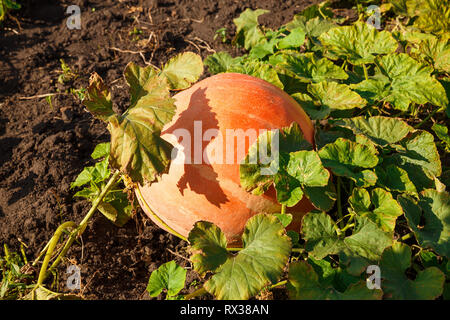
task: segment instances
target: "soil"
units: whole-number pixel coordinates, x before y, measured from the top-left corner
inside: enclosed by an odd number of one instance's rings
[[[97,143],[110,140],[104,123],[95,119],[85,111],[79,101],[69,90],[86,87],[91,72],[98,72],[110,86],[117,110],[123,110],[128,100],[127,88],[121,73],[128,62],[133,61],[141,65],[145,62],[160,66],[175,54],[185,51],[199,52],[204,58],[213,51],[226,50],[235,55],[236,50],[214,38],[216,30],[225,27],[232,36],[234,29],[233,20],[246,8],[271,10],[272,14],[261,16],[260,22],[269,27],[277,27],[291,20],[294,14],[309,5],[320,1],[238,0],[173,0],[169,1],[155,0],[140,1],[114,0],[91,1],[83,0],[58,1],[44,0],[20,1],[22,9],[12,13],[18,20],[8,19],[0,30],[0,244],[5,243],[16,251],[22,241],[26,246],[26,253],[30,261],[34,259],[62,222],[71,220],[78,223],[89,210],[90,203],[74,197],[70,185],[85,165],[93,165],[90,155]],[[81,295],[87,299],[150,299],[145,289],[151,272],[163,263],[172,260],[188,268],[186,243],[158,228],[137,208],[135,217],[122,228],[116,227],[100,214],[95,215],[79,243],[75,244],[69,253],[70,262],[81,267],[82,284]],[[66,7],[76,4],[81,8],[81,30],[70,30],[66,24]],[[61,72],[61,58],[77,76],[62,84],[57,81]],[[65,291],[66,264],[60,268],[59,291]],[[194,272],[188,272],[188,283],[198,279]],[[50,104],[42,95],[55,93]]]

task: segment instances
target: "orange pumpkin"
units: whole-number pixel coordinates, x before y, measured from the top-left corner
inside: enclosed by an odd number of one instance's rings
[[[177,152],[177,157],[172,161],[168,174],[163,174],[160,180],[150,185],[139,186],[136,190],[138,200],[144,211],[156,224],[170,232],[186,237],[196,221],[203,220],[212,222],[222,229],[227,238],[229,246],[238,245],[246,222],[249,218],[258,213],[279,213],[281,207],[276,201],[276,196],[273,188],[260,197],[247,192],[240,187],[239,164],[246,154],[250,145],[256,141],[257,135],[249,134],[253,132],[259,133],[261,129],[278,129],[289,125],[294,121],[298,123],[306,139],[313,144],[314,132],[313,125],[304,110],[286,93],[277,87],[263,80],[248,75],[233,73],[223,73],[208,78],[197,83],[188,89],[178,93],[174,97],[177,110],[171,122],[164,127],[162,137],[173,144]],[[295,216],[289,228],[299,231],[302,216],[313,209],[312,205],[305,197],[299,204],[287,211]]]

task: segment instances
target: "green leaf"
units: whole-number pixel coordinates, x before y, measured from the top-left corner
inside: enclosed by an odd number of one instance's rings
[[[288,260],[291,248],[291,241],[277,217],[272,215],[258,214],[249,219],[246,224],[242,237],[243,247],[236,255],[227,257],[226,261],[217,269],[215,274],[204,284],[204,288],[218,299],[233,300],[245,300],[255,295],[266,286],[277,281],[282,274],[284,268]],[[207,239],[202,239],[204,242],[203,246],[195,248],[203,252],[202,247],[209,247]],[[216,242],[212,242],[211,246],[217,246]],[[196,266],[196,268],[203,269],[207,269],[204,267]],[[221,248],[226,249],[226,242]]]
[[[308,91],[313,99],[301,93],[293,94],[292,97],[299,103],[312,119],[324,119],[332,112],[338,110],[350,110],[356,108],[361,108],[366,105],[366,101],[357,94],[358,93],[351,91],[348,85],[324,81],[319,83],[313,83],[308,85]]]
[[[313,53],[307,52],[309,53],[290,55],[292,54],[282,54],[282,62],[277,67],[287,70],[291,75],[304,82],[319,82],[327,80],[344,80],[348,78],[347,74],[343,69],[336,65],[331,61],[325,58],[319,59],[315,58]]]
[[[278,171],[280,166],[279,162],[282,154],[285,158],[291,152],[302,150],[309,150],[313,148],[304,137],[299,125],[294,121],[289,127],[285,127],[279,130],[272,130],[262,134],[258,137],[257,141],[250,146],[248,153],[240,165],[240,185],[247,191],[259,195],[263,194],[273,184],[274,176]]]
[[[355,65],[360,65],[368,63],[373,63],[376,55],[392,53],[397,49],[397,42],[388,31],[377,31],[374,27],[370,26],[364,22],[359,21],[350,26],[343,26],[334,28],[323,34],[319,38],[322,43],[327,49],[332,56],[346,59],[351,63]]]
[[[337,26],[337,25],[328,19],[326,20],[321,17],[317,16],[313,18],[309,17],[299,14],[294,16],[293,20],[286,25],[287,30],[292,30],[298,28],[302,28],[306,33],[308,39],[315,44],[320,45],[317,39],[320,35]]]
[[[103,201],[99,204],[98,209],[102,214],[116,225],[116,226],[121,227],[125,225],[129,220],[132,216],[133,211],[133,207],[128,198],[128,194],[121,190],[117,192],[110,193],[106,196],[107,200]]]
[[[356,134],[361,134],[367,137],[377,145],[384,146],[396,143],[406,137],[408,133],[412,132],[414,129],[405,122],[398,118],[393,118],[381,116],[372,116],[368,118],[362,116],[346,119],[342,119],[334,124],[345,127],[352,130]]]
[[[414,22],[414,26],[427,32],[438,34],[442,34],[450,31],[450,6],[447,0],[421,0],[414,8],[414,15],[418,16]]]
[[[333,206],[337,198],[336,189],[330,178],[327,185],[323,187],[318,187],[304,186],[303,191],[306,196],[317,209],[324,211],[329,211]]]
[[[101,143],[97,144],[92,153],[91,156],[94,159],[98,159],[104,157],[108,157],[110,152],[110,142],[104,142],[106,143]]]
[[[212,271],[213,272],[226,261],[228,257],[228,253],[226,249],[227,245],[227,241],[225,236],[221,230],[217,226],[212,223],[204,221],[195,222],[194,228],[190,232],[188,238],[191,248],[192,253],[191,260],[193,262],[195,271],[202,275],[208,271]]]
[[[399,198],[399,202],[403,209],[409,225],[411,229],[415,234],[420,245],[425,248],[432,248],[439,254],[450,258],[450,197],[448,192],[441,192],[431,189],[426,189],[421,193],[419,202],[417,203],[411,198],[403,196]]]
[[[395,227],[397,217],[403,214],[402,207],[393,199],[392,194],[380,188],[376,188],[371,191],[371,195],[369,197],[369,193],[366,189],[358,188],[354,188],[352,194],[348,200],[351,207],[356,214],[367,217],[372,221],[376,223],[378,227],[387,232],[393,232]]]
[[[283,89],[283,85],[279,78],[277,73],[275,69],[270,64],[266,63],[256,60],[251,60],[239,65],[235,64],[231,65],[227,71],[228,72],[234,72],[238,73],[247,74],[264,80],[282,89]]]
[[[290,299],[301,300],[380,300],[382,297],[382,291],[378,290],[369,290],[364,281],[359,281],[358,283],[350,285],[344,292],[340,292],[334,288],[331,284],[324,284],[320,282],[319,276],[311,265],[304,261],[290,263],[288,283],[287,286]]]
[[[325,167],[330,168],[333,173],[339,176],[345,176],[355,181],[356,185],[361,187],[375,185],[377,178],[374,172],[370,170],[364,170],[364,168],[372,168],[376,166],[378,162],[378,158],[371,148],[365,145],[360,144],[344,138],[338,138],[335,142],[327,144],[323,148],[319,150],[319,155]]]
[[[297,28],[290,30],[290,34],[283,38],[278,42],[278,47],[279,49],[283,49],[299,47],[304,43],[305,39],[305,32],[303,28],[299,27]]]
[[[375,172],[378,178],[377,181],[377,185],[382,187],[388,190],[393,191],[401,192],[409,194],[417,194],[417,190],[415,186],[409,177],[407,171],[395,165],[390,164],[385,167],[381,164],[375,168]]]
[[[416,187],[419,191],[432,186],[434,183],[433,176],[438,177],[442,174],[440,157],[435,144],[433,135],[426,131],[418,130],[401,141],[398,149],[398,153],[393,154],[390,158],[385,158],[385,161],[394,160],[394,163],[407,172],[410,180],[414,183]]]
[[[430,39],[426,39],[420,42],[419,47],[417,51],[417,55],[421,58],[429,61],[434,68],[439,71],[442,72],[450,73],[450,49],[449,34],[445,34],[447,35],[441,38],[434,37]]]
[[[432,129],[440,140],[444,143],[445,147],[446,152],[450,152],[450,137],[448,133],[448,129],[446,126],[435,123],[434,123],[432,127]]]
[[[233,21],[237,28],[235,41],[239,43],[244,45],[245,49],[249,50],[252,47],[259,43],[264,37],[264,33],[259,29],[258,17],[261,15],[269,12],[268,10],[258,9],[254,10],[247,8],[239,17],[234,19]]]
[[[281,214],[274,214],[279,220],[283,226],[284,227],[286,228],[292,221],[293,217],[291,214],[283,214],[279,213]]]
[[[323,166],[319,157],[315,151],[310,151],[302,150],[289,152],[289,149],[298,146],[299,149],[310,148],[309,144],[302,140],[303,136],[298,130],[298,124],[293,124],[290,128],[286,128],[279,131],[262,134],[250,148],[248,154],[240,166],[240,175],[241,185],[246,191],[251,191],[255,194],[262,194],[273,184],[277,193],[277,198],[278,202],[289,207],[293,206],[299,202],[303,196],[305,187],[324,187],[328,185],[329,173]],[[264,148],[272,153],[272,159],[269,166],[261,161],[259,161],[260,152],[260,148]],[[272,142],[279,141],[278,150],[273,149]],[[289,140],[298,140],[298,143],[287,145]],[[279,139],[280,131],[282,136]]]
[[[388,248],[383,252],[380,264],[381,274],[383,279],[382,283],[382,287],[387,299],[410,300],[433,300],[442,294],[445,280],[445,276],[437,267],[430,267],[423,270],[419,271],[415,279],[410,281],[404,272],[411,266],[411,250],[407,245],[397,242],[393,246]]]
[[[155,297],[159,295],[163,290],[167,290],[167,296],[174,296],[178,294],[184,287],[185,282],[186,278],[186,274],[187,270],[179,266],[173,261],[170,261],[160,266],[157,270],[152,272],[146,289],[151,297]]]
[[[396,109],[404,111],[409,110],[409,105],[413,102],[419,104],[430,103],[437,106],[444,107],[448,106],[448,100],[444,89],[440,82],[431,76],[432,68],[421,63],[415,60],[405,53],[397,53],[379,57],[376,60],[377,67],[375,74],[371,79],[363,81],[354,87],[359,91],[369,91],[365,94],[373,94],[377,98],[392,103]]]
[[[289,153],[289,159],[285,167],[282,166],[274,178],[274,183],[277,194],[277,199],[279,203],[284,204],[290,207],[298,203],[303,197],[305,187],[323,187],[328,185],[330,174],[323,166],[319,157],[315,151],[299,151]]]
[[[101,78],[97,73],[93,73],[89,80],[89,85],[86,90],[86,95],[83,103],[90,112],[95,116],[102,120],[106,121],[110,116],[114,115],[114,112],[112,108],[111,94]]]
[[[336,232],[337,226],[333,221],[330,216],[325,213],[314,213],[310,212],[304,216],[302,223],[302,231],[303,237],[306,241],[306,250],[316,259],[322,259],[331,254],[339,254],[342,260],[351,262],[361,258],[371,261],[375,261],[379,259],[384,249],[392,243],[392,236],[378,228],[375,224],[366,217],[356,216],[355,219],[356,225],[352,235],[346,237],[338,236]]]
[[[233,58],[229,53],[225,52],[217,52],[210,55],[205,59],[204,63],[208,68],[209,72],[212,74],[216,74],[220,73],[225,72],[229,69],[234,65],[239,65],[243,57],[239,57]]]
[[[193,83],[197,81],[203,72],[203,64],[202,59],[199,55],[192,52],[184,52],[170,59],[163,67],[160,73],[159,72],[159,77],[166,78],[171,88],[176,90],[185,89],[189,87]]]

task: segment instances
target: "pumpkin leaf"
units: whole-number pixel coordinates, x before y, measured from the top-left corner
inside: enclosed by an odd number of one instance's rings
[[[337,226],[328,214],[324,213],[314,213],[310,212],[304,216],[302,223],[302,231],[303,237],[306,241],[306,250],[316,259],[322,259],[331,254],[338,254],[343,261],[351,264],[361,259],[365,259],[371,261],[375,261],[379,259],[384,249],[392,243],[392,236],[379,228],[371,221],[367,218],[362,216],[355,216],[356,225],[352,235],[346,237],[338,236],[337,231]]]
[[[304,137],[299,125],[294,121],[289,127],[285,127],[279,130],[272,130],[262,134],[258,138],[256,142],[251,145],[245,158],[240,165],[240,185],[247,191],[259,195],[263,194],[274,183],[274,178],[280,167],[280,159],[285,158],[291,152],[302,150],[311,150],[312,146]]]
[[[237,28],[236,32],[236,36],[234,41],[244,46],[245,49],[248,50],[257,44],[264,39],[264,33],[260,29],[258,21],[258,17],[261,15],[270,12],[267,10],[259,9],[253,10],[248,8],[243,12],[241,13],[239,17],[234,19],[233,21]]]
[[[263,214],[258,214],[249,219],[246,224],[242,237],[243,249],[233,256],[228,256],[224,262],[217,268],[215,274],[204,284],[204,288],[218,299],[235,300],[242,300],[247,299],[255,295],[266,286],[276,281],[282,274],[284,268],[288,260],[291,248],[291,241],[282,225],[276,216]],[[215,239],[210,245],[208,238],[201,238],[201,245],[197,245],[196,249],[202,252],[204,248],[215,247],[219,244]],[[194,229],[202,225],[205,222],[197,222]],[[196,237],[193,233],[189,238],[195,241]],[[222,248],[226,251],[226,243],[221,243]],[[205,270],[206,267],[195,266],[198,269]],[[219,249],[219,255],[221,259],[223,256]],[[207,230],[208,226],[204,226],[203,229]],[[198,261],[194,263],[202,263]]]
[[[411,197],[399,196],[399,202],[403,209],[409,225],[416,237],[420,245],[425,248],[432,248],[439,254],[450,258],[450,198],[449,193],[444,191],[440,192],[432,189],[427,189],[420,193],[420,199],[417,204]],[[424,225],[420,222],[424,220]]]
[[[243,59],[240,57],[233,58],[229,53],[223,51],[221,52],[217,52],[210,55],[204,60],[204,64],[208,67],[209,72],[212,74],[216,74],[220,73],[225,72],[231,68],[231,66],[240,64]]]
[[[348,78],[347,73],[343,69],[336,65],[326,58],[318,59],[310,52],[303,54],[297,54],[293,55],[289,54],[282,54],[280,58],[283,61],[277,65],[280,68],[288,71],[294,77],[304,82],[319,82],[327,80],[344,80]]]
[[[411,248],[402,243],[398,242],[388,248],[383,252],[380,264],[381,274],[383,279],[382,283],[382,287],[387,299],[410,300],[433,300],[442,294],[445,280],[445,275],[436,267],[430,267],[420,271],[414,280],[408,279],[405,273],[406,269],[411,266]]]
[[[159,295],[163,290],[167,290],[167,296],[174,296],[178,294],[184,287],[186,278],[186,274],[187,270],[179,266],[174,261],[170,261],[163,264],[156,270],[151,273],[148,284],[146,289],[151,297],[155,297]]]
[[[262,79],[282,89],[283,89],[283,84],[280,80],[276,71],[270,64],[261,61],[255,60],[250,60],[240,64],[234,64],[230,66],[227,70],[227,72],[232,72],[246,74]]]
[[[367,137],[374,143],[380,146],[384,146],[396,143],[406,137],[408,133],[415,130],[405,122],[400,119],[381,116],[374,116],[367,118],[362,116],[353,118],[343,119],[335,122],[335,124],[352,130],[356,134],[361,134]]]
[[[197,81],[203,72],[203,64],[201,56],[192,52],[184,52],[170,59],[163,67],[160,73],[159,72],[159,77],[166,78],[171,88],[176,90],[185,89],[189,87],[193,83]]]
[[[334,28],[322,34],[319,38],[322,43],[331,55],[335,57],[346,59],[351,63],[355,65],[360,65],[374,62],[376,55],[392,53],[397,49],[397,42],[388,31],[377,31],[374,27],[370,26],[364,22],[359,21],[350,26],[342,26]]]
[[[448,128],[446,126],[435,123],[434,123],[431,129],[434,131],[437,136],[443,143],[447,152],[450,152],[450,137],[448,132]]]
[[[301,93],[292,95],[294,98],[313,119],[324,119],[332,112],[338,110],[350,110],[356,108],[361,108],[366,105],[366,101],[353,91],[347,85],[334,82],[323,81],[319,83],[313,83],[308,85],[308,91],[312,99],[304,94]]]
[[[375,167],[375,172],[378,178],[377,181],[377,185],[382,187],[388,190],[411,194],[417,194],[417,190],[415,186],[409,177],[407,171],[395,165],[391,164],[385,166],[382,164]]]
[[[330,284],[324,284],[320,282],[319,276],[311,265],[305,261],[290,263],[288,283],[287,286],[290,299],[299,300],[380,300],[382,297],[382,291],[378,290],[369,290],[364,281],[359,281],[358,283],[350,285],[344,292],[341,292],[336,289]]]
[[[347,177],[355,181],[356,185],[361,187],[375,185],[377,178],[374,172],[370,170],[363,170],[366,168],[372,168],[376,166],[378,162],[378,158],[371,148],[344,138],[338,138],[335,142],[327,144],[319,150],[319,155],[325,167],[329,168],[335,175]]]
[[[359,91],[366,92],[366,95],[374,95],[376,100],[383,100],[392,103],[397,110],[408,111],[411,103],[423,104],[428,103],[445,108],[448,104],[448,100],[444,89],[440,82],[431,76],[432,68],[421,63],[415,60],[405,53],[397,53],[379,57],[375,61],[377,65],[375,75],[368,80],[365,80],[353,87],[364,97],[364,94]]]
[[[88,86],[86,90],[86,94],[83,103],[86,107],[93,115],[102,120],[106,121],[110,116],[114,115],[114,112],[112,108],[111,94],[101,78],[97,73],[93,73],[90,77]]]
[[[351,207],[356,214],[367,217],[372,221],[376,223],[378,227],[387,232],[393,232],[395,227],[397,217],[403,214],[402,208],[392,196],[392,194],[380,188],[376,188],[371,191],[371,195],[369,197],[369,193],[366,189],[358,188],[354,188],[352,194],[348,200]]]
[[[277,45],[279,49],[283,49],[300,47],[304,42],[305,40],[305,32],[303,28],[301,27],[297,27],[299,28],[292,29],[288,35],[280,40]]]
[[[439,177],[442,173],[440,157],[435,144],[433,135],[426,131],[418,130],[400,141],[398,147],[397,145],[398,152],[389,157],[385,157],[384,160],[388,165],[390,160],[391,161],[398,166],[403,169],[408,173],[409,178],[414,184],[419,191],[430,187],[435,184],[433,177]]]
[[[225,236],[221,230],[217,226],[212,223],[204,221],[196,223],[190,232],[188,238],[191,248],[192,255],[190,260],[193,262],[195,271],[202,275],[208,271],[214,271],[228,259],[228,253],[226,249],[227,245],[227,241]]]

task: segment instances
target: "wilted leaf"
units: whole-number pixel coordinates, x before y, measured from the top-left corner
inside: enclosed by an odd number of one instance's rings
[[[178,294],[180,290],[184,288],[186,278],[186,274],[187,270],[179,266],[174,261],[170,261],[160,266],[157,270],[156,270],[151,273],[148,284],[146,289],[149,293],[150,296],[155,297],[159,295],[163,290],[167,290],[167,296],[174,296]]]
[[[380,264],[382,283],[382,288],[387,298],[402,300],[433,300],[442,294],[445,276],[437,267],[430,267],[418,272],[417,277],[413,280],[408,279],[405,273],[406,269],[410,267],[411,263],[411,250],[407,245],[397,242],[393,246],[388,248],[383,252]]]
[[[90,112],[95,116],[105,121],[111,116],[114,115],[112,108],[111,94],[101,78],[97,73],[93,73],[89,80],[89,85],[86,90],[86,95],[83,103]]]

